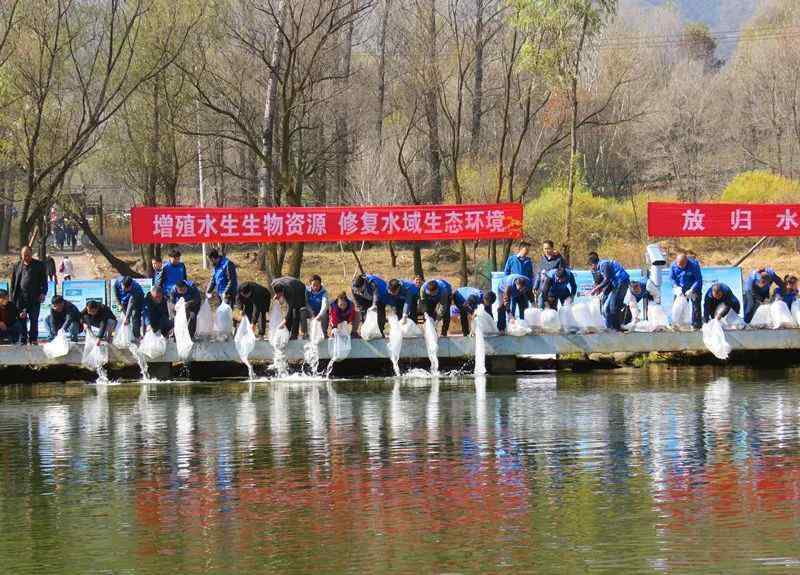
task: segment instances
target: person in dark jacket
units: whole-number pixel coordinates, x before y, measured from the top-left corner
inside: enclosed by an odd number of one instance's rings
[[[785,287],[783,281],[772,268],[761,268],[752,272],[748,277],[744,285],[744,319],[745,323],[749,324],[758,308],[762,303],[769,302],[771,287],[774,283],[780,290]]]
[[[330,304],[329,317],[329,326],[332,332],[336,329],[343,323],[349,323],[351,326],[351,337],[356,339],[361,337],[358,333],[359,321],[359,316],[356,309],[356,305],[348,298],[346,292],[342,291]]]
[[[784,285],[785,286],[776,288],[774,294],[775,299],[780,299],[791,309],[792,305],[797,300],[798,292],[798,277],[791,275],[787,275],[783,277]]]
[[[364,321],[368,312],[371,308],[375,308],[378,320],[378,324],[381,334],[384,334],[384,330],[386,322],[386,305],[394,305],[394,301],[388,291],[388,285],[381,277],[373,274],[359,274],[353,280],[351,287],[351,291],[356,304],[360,312],[361,316],[360,321]]]
[[[8,290],[0,289],[0,339],[7,339],[9,343],[15,344],[18,343],[23,329],[23,325],[19,318],[19,313],[15,304],[9,298]]]
[[[19,319],[23,322],[22,343],[38,345],[38,321],[41,305],[45,300],[48,289],[47,273],[44,264],[39,259],[34,259],[32,250],[28,245],[22,248],[20,261],[16,263],[12,271],[11,288],[11,300],[15,305],[19,314]],[[30,323],[25,330],[25,321]]]
[[[81,322],[84,328],[87,332],[94,328],[97,337],[101,340],[105,339],[109,342],[112,342],[113,333],[117,324],[116,317],[108,306],[95,300],[89,300],[81,314]]]
[[[525,241],[520,242],[517,254],[511,254],[507,260],[504,268],[504,272],[506,276],[513,274],[523,275],[533,282],[534,271],[533,267],[533,263],[529,255],[530,244]]]
[[[290,331],[291,339],[297,339],[302,323],[302,332],[307,335],[308,304],[306,287],[304,283],[298,279],[293,277],[288,276],[275,279],[271,284],[271,288],[274,295],[273,299],[278,304],[285,301],[287,306],[287,312],[282,325]],[[273,329],[274,325],[269,328]]]
[[[400,280],[395,278],[389,281],[387,288],[389,294],[393,300],[393,305],[398,318],[410,318],[413,322],[417,322],[419,314],[418,308],[419,298],[419,289],[423,282],[418,286],[415,281],[405,280]]]
[[[528,307],[532,297],[530,280],[526,277],[518,274],[512,274],[501,279],[498,290],[501,295],[500,306],[498,310],[498,327],[503,331],[506,321],[508,314],[512,317],[518,314],[519,319],[524,319],[524,312]]]
[[[50,281],[52,281],[57,284],[58,281],[57,268],[55,260],[51,255],[46,258],[46,267],[48,279]]]
[[[78,341],[78,336],[82,329],[80,310],[71,302],[58,295],[54,295],[51,300],[50,314],[45,320],[49,333],[49,340],[51,341],[55,338],[59,331],[63,329],[74,343]]]
[[[463,337],[469,336],[470,332],[470,318],[475,312],[479,305],[483,305],[485,311],[491,316],[493,316],[492,307],[496,299],[496,294],[492,291],[485,292],[477,288],[467,286],[456,289],[453,295],[453,304],[458,308]]]
[[[234,263],[225,256],[220,254],[215,248],[209,252],[208,257],[213,267],[212,276],[206,290],[207,295],[215,293],[219,296],[220,300],[225,302],[232,306],[234,305],[238,287],[237,271]]]
[[[173,328],[173,322],[170,320],[167,299],[164,295],[162,288],[155,284],[149,291],[144,299],[142,318],[144,326],[157,334],[159,333],[166,338],[169,336]]]
[[[425,282],[420,290],[420,303],[424,312],[428,315],[436,322],[438,318],[437,308],[439,308],[442,322],[441,334],[443,338],[448,336],[450,321],[450,308],[452,300],[453,289],[450,283],[442,279],[433,279]]]
[[[574,302],[577,292],[577,283],[574,275],[572,271],[562,267],[546,272],[544,281],[541,285],[542,297],[545,305],[549,305],[552,309],[557,309],[559,304],[563,305],[569,301],[570,303]]]
[[[567,264],[562,255],[555,249],[553,240],[545,240],[542,245],[542,256],[537,265],[536,276],[532,284],[532,304],[536,304],[540,309],[544,309],[544,302],[543,286],[547,273],[560,267],[567,268]]]
[[[590,293],[594,296],[602,294],[606,295],[603,308],[607,328],[620,331],[625,307],[624,300],[629,289],[630,277],[622,265],[614,260],[601,260],[596,252],[589,252],[588,261],[592,272],[599,272],[601,280]]]
[[[168,297],[179,280],[187,280],[188,277],[185,265],[181,260],[181,252],[176,249],[172,249],[169,254],[169,261],[161,267],[156,283],[161,286],[163,292]]]
[[[307,289],[307,296],[309,319],[314,318],[319,319],[322,327],[323,334],[327,337],[328,331],[328,296],[320,275],[314,274],[310,279]]]
[[[156,256],[151,259],[150,277],[153,285],[160,285],[161,281],[160,277],[163,269],[163,262],[162,257]]]
[[[237,296],[237,305],[253,327],[257,326],[259,338],[266,334],[267,316],[269,311],[271,296],[267,288],[255,282],[244,282],[239,288]]]
[[[128,276],[124,276],[116,281],[113,289],[117,305],[124,315],[123,321],[123,325],[131,325],[133,337],[138,340],[141,336],[141,330],[142,312],[144,304],[144,291],[140,284]]]
[[[691,302],[692,308],[692,326],[696,329],[702,328],[701,311],[702,304],[701,299],[703,281],[701,269],[699,262],[682,250],[677,256],[671,267],[671,277],[673,284],[675,297],[685,297]]]
[[[713,319],[721,319],[727,316],[731,309],[740,314],[740,303],[730,287],[723,283],[719,282],[715,282],[707,291],[704,298],[703,313],[703,321],[706,323]]]
[[[174,306],[182,298],[185,302],[185,308],[190,336],[194,338],[196,331],[197,319],[197,315],[202,304],[202,294],[195,284],[189,280],[178,280],[168,297]]]

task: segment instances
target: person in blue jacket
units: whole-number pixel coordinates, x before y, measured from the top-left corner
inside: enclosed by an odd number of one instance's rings
[[[546,272],[544,281],[542,285],[542,295],[545,305],[557,310],[558,304],[563,305],[568,301],[572,303],[576,297],[577,291],[577,283],[574,275],[572,271],[566,268],[562,267]]]
[[[774,284],[780,289],[784,289],[785,286],[783,281],[772,268],[761,268],[752,272],[748,277],[744,285],[744,321],[749,324],[758,308],[761,304],[770,301],[770,288]]]
[[[673,287],[675,297],[684,297],[691,302],[692,310],[692,326],[696,329],[702,328],[702,312],[701,308],[702,304],[702,287],[703,283],[701,267],[699,263],[696,259],[691,257],[684,251],[680,251],[677,255],[675,260],[671,266],[671,277],[674,288]]]
[[[386,322],[386,306],[394,304],[393,300],[388,291],[387,283],[379,276],[372,274],[359,274],[354,279],[351,286],[351,291],[361,316],[359,323],[363,323],[369,310],[374,307],[377,312],[379,329],[383,335]]]
[[[224,255],[221,255],[215,248],[209,252],[208,257],[213,267],[211,279],[205,292],[210,295],[216,293],[222,301],[233,307],[238,290],[238,283],[236,265]]]
[[[453,295],[453,303],[458,310],[462,329],[462,333],[466,338],[470,333],[470,318],[474,313],[479,305],[483,305],[486,312],[493,318],[492,307],[496,299],[496,294],[492,291],[485,292],[477,288],[467,286],[456,289]]]
[[[542,244],[542,255],[537,265],[536,276],[532,285],[532,289],[533,297],[532,302],[536,302],[540,309],[544,309],[545,300],[543,290],[543,285],[546,278],[546,274],[551,271],[562,267],[566,268],[568,267],[564,258],[555,248],[555,243],[551,240],[545,240]]]
[[[173,330],[173,323],[170,319],[167,303],[167,299],[164,295],[162,288],[158,285],[154,285],[145,297],[143,309],[143,322],[146,329],[148,328],[155,333],[167,338]]]
[[[309,319],[319,319],[321,323],[323,334],[327,337],[328,333],[329,313],[328,308],[329,304],[327,291],[324,286],[321,277],[317,273],[312,276],[306,289],[306,295],[309,315]]]
[[[114,288],[114,293],[116,302],[124,314],[122,325],[131,325],[133,337],[138,340],[141,336],[141,330],[142,314],[144,303],[144,291],[142,287],[129,276],[124,276],[115,281]]]
[[[776,288],[774,295],[776,299],[781,299],[790,309],[797,298],[798,292],[798,277],[791,275],[787,275],[783,277],[784,287],[780,287]]]
[[[398,318],[409,318],[415,322],[418,320],[419,312],[418,313],[419,291],[422,284],[418,286],[416,281],[406,280],[400,280],[395,278],[390,280],[387,287],[389,295],[393,298],[393,304]]]
[[[628,274],[622,265],[614,260],[601,260],[596,252],[590,252],[588,259],[591,271],[599,274],[599,282],[591,292],[591,296],[605,294],[603,309],[607,328],[621,331],[622,317],[625,306],[624,300],[629,289],[630,279]]]
[[[517,254],[511,254],[507,260],[504,268],[504,272],[506,276],[513,274],[523,275],[533,282],[533,263],[529,255],[530,243],[523,241],[520,242]]]
[[[194,337],[196,331],[197,315],[202,304],[202,294],[195,284],[189,280],[179,280],[173,288],[169,295],[169,299],[173,305],[177,304],[180,299],[184,299],[186,306],[186,313],[190,335]]]
[[[167,296],[172,293],[173,288],[179,280],[187,280],[188,277],[185,265],[181,260],[181,252],[176,249],[172,249],[169,254],[169,261],[161,267],[156,278],[154,278],[154,285],[159,285],[162,289],[163,294]]]
[[[501,279],[498,288],[501,297],[500,306],[498,309],[498,328],[503,332],[508,314],[513,318],[517,314],[520,319],[524,319],[524,312],[528,307],[532,297],[530,280],[526,277],[518,274],[512,274]]]
[[[712,319],[723,319],[732,310],[740,314],[740,302],[729,286],[721,282],[715,282],[706,292],[704,299],[703,310],[703,320],[706,324]]]
[[[453,289],[450,283],[442,279],[433,279],[425,282],[420,290],[420,303],[425,313],[431,317],[434,321],[438,321],[437,307],[441,308],[442,327],[441,332],[442,337],[448,337],[450,318],[450,307],[452,300]]]

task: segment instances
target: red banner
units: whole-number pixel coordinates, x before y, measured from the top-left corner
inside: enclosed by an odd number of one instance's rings
[[[134,207],[131,212],[131,230],[133,243],[267,243],[365,241],[411,241],[501,239],[519,238],[522,234],[523,207],[518,203],[481,205],[431,205],[305,208],[299,207],[269,208],[247,207],[224,208],[158,207]]]
[[[648,234],[652,237],[725,237],[800,236],[800,204],[772,204],[688,203],[648,203]]]

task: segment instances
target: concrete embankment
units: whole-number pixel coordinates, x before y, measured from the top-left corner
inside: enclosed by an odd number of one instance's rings
[[[508,336],[487,338],[487,363],[490,373],[507,373],[537,364],[530,356],[570,357],[607,356],[641,356],[653,353],[690,355],[705,354],[701,332],[625,333],[613,333],[557,335]],[[0,346],[1,385],[32,381],[55,381],[69,379],[94,379],[89,372],[81,368],[82,345],[74,343],[68,356],[52,360],[46,358],[40,347]],[[177,374],[201,379],[229,376],[247,376],[233,343],[196,342],[190,363],[178,358],[174,343],[169,343],[166,355],[151,364],[151,371],[157,378],[173,377]],[[793,363],[800,346],[800,330],[746,330],[726,333],[734,352],[732,360],[747,358],[755,363],[764,358],[779,358],[782,363]],[[387,340],[353,340],[350,356],[335,368],[334,373],[340,375],[381,374],[391,370]],[[439,340],[439,357],[443,368],[470,368],[474,350],[474,339],[455,336]],[[120,377],[136,377],[139,368],[131,352],[110,347],[109,369]],[[406,364],[425,366],[429,359],[423,339],[409,339],[404,341],[401,358]],[[273,350],[267,341],[258,341],[251,358],[254,364],[270,363],[273,358]],[[303,341],[291,341],[287,351],[289,362],[296,363],[303,361]],[[323,342],[318,350],[322,362],[329,358],[327,342]],[[548,365],[557,366],[557,361],[550,359]],[[714,362],[713,358],[704,356],[703,361]]]

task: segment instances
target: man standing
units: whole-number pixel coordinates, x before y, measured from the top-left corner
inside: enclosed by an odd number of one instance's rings
[[[59,331],[63,329],[73,342],[77,342],[79,334],[81,330],[81,313],[75,305],[71,302],[66,300],[60,295],[54,295],[51,300],[51,306],[50,315],[45,319],[49,332],[49,338],[51,342],[55,338]]]
[[[686,252],[680,251],[671,267],[671,277],[674,287],[674,293],[675,297],[684,297],[691,302],[692,308],[692,325],[694,329],[700,329],[702,326],[701,316],[702,316],[701,304],[702,286],[702,275],[700,265],[696,259],[689,257]]]
[[[163,293],[169,297],[178,281],[188,279],[187,273],[185,265],[181,260],[181,252],[176,249],[172,249],[169,254],[169,261],[161,267],[156,280],[154,277],[154,283],[161,286]]]
[[[32,250],[28,245],[21,249],[21,258],[13,268],[11,284],[11,300],[15,305],[19,313],[19,319],[23,322],[22,342],[32,345],[38,345],[38,321],[41,305],[44,301],[48,290],[47,274],[44,264],[39,260],[33,258]],[[25,321],[29,321],[29,328],[25,329]]]
[[[600,283],[591,291],[591,295],[606,294],[603,310],[607,327],[614,330],[621,331],[622,313],[625,307],[624,300],[629,288],[630,280],[629,275],[621,264],[614,260],[601,260],[596,252],[590,252],[588,259],[591,271],[599,273]]]
[[[259,337],[263,337],[266,332],[267,315],[269,310],[270,301],[271,297],[267,288],[255,282],[245,282],[239,287],[237,301],[238,306],[254,328],[258,324],[258,333]]]
[[[62,275],[62,281],[70,281],[73,279],[74,269],[74,265],[67,254],[62,259],[60,266],[60,271]]]
[[[216,292],[220,299],[229,305],[233,306],[235,302],[235,298],[238,291],[238,283],[236,265],[225,256],[219,254],[218,250],[213,249],[209,252],[208,257],[213,267],[212,276],[205,292],[210,295]]]
[[[523,275],[533,282],[533,263],[529,255],[530,243],[523,241],[519,243],[518,253],[510,255],[507,260],[505,265],[504,272],[506,276],[513,274]]]
[[[275,279],[271,284],[271,288],[274,294],[274,299],[277,305],[285,301],[287,308],[287,312],[283,324],[290,332],[290,339],[297,339],[299,334],[300,328],[302,322],[302,330],[304,334],[308,334],[307,322],[308,310],[307,292],[305,284],[297,278],[288,276]],[[271,330],[278,326],[269,325]]]
[[[309,285],[307,288],[307,297],[309,316],[309,320],[313,317],[319,319],[321,323],[323,333],[327,338],[328,328],[328,299],[327,292],[323,285],[321,277],[315,273],[310,279]]]
[[[142,287],[129,276],[124,276],[116,281],[114,285],[114,294],[118,305],[124,314],[123,325],[131,325],[132,329],[133,337],[138,340],[141,336],[141,330],[142,312],[144,304],[144,292]]]
[[[553,240],[545,240],[542,245],[542,250],[543,254],[538,263],[535,280],[532,284],[532,289],[536,299],[531,301],[537,303],[539,308],[543,309],[545,301],[544,296],[544,283],[548,272],[560,268],[566,268],[567,264],[561,254],[555,249]]]
[[[786,289],[783,281],[772,268],[762,268],[753,271],[745,282],[744,289],[744,319],[745,323],[749,324],[758,308],[762,303],[770,301],[770,289],[773,283],[781,290]]]

